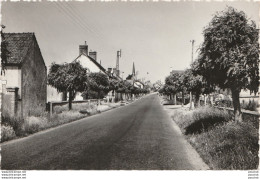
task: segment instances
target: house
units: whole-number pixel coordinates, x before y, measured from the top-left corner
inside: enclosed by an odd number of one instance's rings
[[[84,68],[88,69],[88,72],[100,72],[105,74],[108,75],[105,69],[97,60],[97,53],[96,51],[92,51],[88,52],[88,46],[85,41],[85,44],[83,45],[79,45],[79,55],[71,62],[79,62]],[[54,88],[50,86],[48,86],[48,102],[53,101],[67,101],[68,99],[68,95],[65,93],[60,93]],[[74,100],[76,101],[80,100],[84,100],[84,98],[80,95],[82,94],[78,92],[75,97]]]
[[[83,67],[88,69],[91,72],[100,72],[106,74],[106,70],[105,69],[101,64],[97,62],[97,53],[96,51],[92,51],[88,52],[88,46],[85,41],[85,45],[80,45],[79,48],[79,53],[78,57],[73,61],[75,61],[79,62]]]
[[[4,33],[3,38],[5,42],[6,50],[4,53],[6,53],[6,63],[2,72],[1,78],[2,84],[2,112],[3,116],[7,115],[12,116],[16,116],[24,118],[30,115],[42,112],[46,109],[47,89],[47,69],[38,44],[34,33]]]
[[[106,74],[107,74],[105,69],[101,64],[97,62],[97,53],[96,51],[92,51],[88,52],[88,46],[85,41],[85,44],[83,45],[79,45],[79,55],[71,62],[79,62],[83,67],[88,69],[88,72],[100,72]],[[48,102],[53,101],[67,101],[68,95],[65,93],[59,93],[54,87],[48,86],[48,94],[47,98]],[[75,100],[84,100],[80,93],[77,93],[74,99]]]
[[[134,82],[134,86],[140,89],[143,89],[144,88],[144,84],[140,81],[139,80],[135,80]]]

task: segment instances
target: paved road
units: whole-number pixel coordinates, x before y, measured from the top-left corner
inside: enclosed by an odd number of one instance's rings
[[[49,130],[35,134],[26,138],[21,139],[8,142],[1,145],[2,151],[2,169],[44,169],[49,169],[53,170],[60,169],[92,169],[97,170],[116,169],[140,169],[144,170],[148,169],[152,170],[163,169],[208,169],[202,161],[180,133],[173,122],[165,112],[160,104],[158,96],[153,94],[137,101],[129,105],[106,112]]]

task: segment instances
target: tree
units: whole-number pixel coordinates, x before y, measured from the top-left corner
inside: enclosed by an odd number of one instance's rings
[[[198,107],[200,102],[199,99],[201,94],[208,94],[213,91],[213,87],[208,84],[203,78],[202,76],[198,75],[194,75],[194,72],[193,74],[192,69],[187,69],[183,75],[183,83],[185,87],[186,91],[193,93],[191,94],[195,96],[194,105],[196,107]]]
[[[111,78],[109,81],[109,89],[112,90],[112,94],[114,95],[114,93],[118,90],[120,81],[116,78],[114,77],[115,78]]]
[[[216,14],[206,28],[205,28],[203,33],[204,37],[204,41],[200,48],[198,63],[195,68],[196,74],[202,75],[209,83],[217,85],[223,89],[231,88],[235,119],[238,120],[242,120],[240,104],[239,99],[239,95],[242,89],[248,89],[252,92],[256,93],[258,91],[259,81],[259,54],[258,31],[255,22],[249,21],[244,12],[238,11],[231,7],[228,7],[227,9]]]
[[[3,25],[1,25],[1,32],[0,30],[1,36],[1,76],[2,74],[5,70],[6,62],[7,64],[7,59],[10,54],[10,52],[7,48],[8,43],[5,38],[3,31],[3,29],[6,27]]]
[[[166,94],[170,95],[170,99],[172,99],[172,95],[174,95],[174,102],[176,105],[176,94],[181,91],[182,91],[182,89],[180,85],[181,81],[180,83],[181,74],[179,73],[174,73],[170,75],[171,76],[166,77],[165,81],[164,90]]]
[[[109,88],[110,86],[108,76],[105,74],[99,72],[97,73],[90,73],[88,77],[89,77],[89,90],[91,90],[97,92],[98,96],[98,100],[99,99],[102,97],[103,97],[109,92],[110,88]]]
[[[69,110],[73,109],[72,108],[72,101],[74,98],[76,94],[76,92],[83,92],[88,86],[87,69],[83,68],[80,64],[79,62],[74,62],[72,63],[57,64],[53,63],[52,64],[49,71],[48,78],[48,84],[54,87],[60,92],[69,92]]]
[[[131,89],[130,91],[131,86],[132,86],[130,82],[126,81],[121,81],[118,83],[118,87],[116,91],[116,92],[121,93],[125,93],[125,94],[128,98],[129,93],[131,93]]]

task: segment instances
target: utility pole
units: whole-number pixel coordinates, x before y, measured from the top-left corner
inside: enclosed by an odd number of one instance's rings
[[[121,48],[118,52],[117,50],[117,56],[116,67],[116,71],[118,77],[120,75],[119,68],[119,59],[121,56]]]
[[[195,40],[191,40],[192,46],[192,64],[193,62],[193,51]]]
[[[190,92],[190,110],[194,109],[193,108],[192,101],[193,101],[192,96],[192,92]],[[191,40],[190,42],[192,43],[192,54],[191,59],[192,57],[191,63],[193,63],[193,52],[194,44],[195,40]]]

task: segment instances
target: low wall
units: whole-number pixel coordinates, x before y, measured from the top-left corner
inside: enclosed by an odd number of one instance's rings
[[[69,103],[68,101],[50,101],[52,102],[48,102],[46,105],[46,109],[50,114],[54,114],[52,113],[55,112],[55,107],[60,106],[65,106],[66,104],[67,108]],[[72,101],[72,107],[73,109],[73,104],[85,104],[89,105],[94,104],[98,104],[98,99],[89,99],[91,100],[86,100]],[[101,99],[100,98],[100,102],[102,102],[105,100]]]

